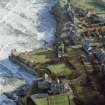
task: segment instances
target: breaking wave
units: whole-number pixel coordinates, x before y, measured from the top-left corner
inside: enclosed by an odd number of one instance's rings
[[[44,45],[43,40],[44,40],[51,43],[53,41],[54,37],[55,30],[56,24],[54,17],[48,12],[50,11],[52,6],[56,3],[56,0],[0,0],[0,95],[0,105],[15,105],[17,104],[5,96],[1,94],[5,92],[10,92],[23,85],[24,84],[31,84],[31,83],[37,76],[36,77],[31,74],[26,72],[23,68],[18,65],[14,64],[11,62],[10,62],[8,57],[12,48],[16,48],[19,52],[20,51],[32,50],[36,48],[43,47]]]

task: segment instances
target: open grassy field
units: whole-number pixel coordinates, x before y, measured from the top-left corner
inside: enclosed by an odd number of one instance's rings
[[[75,0],[71,0],[73,4],[74,3],[76,5],[78,5],[84,8],[87,8],[92,10],[96,12],[102,12],[103,13],[104,12],[105,14],[105,0],[77,0],[79,1]]]
[[[28,52],[21,53],[20,52],[19,57],[25,61],[25,60],[28,61],[34,60],[38,63],[44,63],[48,61],[50,60],[48,59],[54,58],[53,55],[54,57],[53,51],[48,49],[39,49],[41,50]]]
[[[56,95],[56,96],[42,97],[37,98],[37,97],[32,96],[33,101],[36,102],[37,105],[75,105],[72,99],[71,101],[70,98],[68,95]]]
[[[53,73],[57,75],[64,74],[62,75],[67,75],[71,73],[73,71],[71,70],[70,69],[66,64],[62,63],[58,64],[60,63],[56,64],[53,64],[48,66],[48,69]]]
[[[38,105],[48,105],[47,98],[37,98],[35,101],[37,104]]]
[[[53,58],[53,55],[52,50],[44,49],[37,52],[34,52],[34,51],[31,53],[30,54],[31,58],[36,59],[34,60],[40,63],[44,63],[50,59],[52,56]]]
[[[68,48],[66,49],[66,53],[68,56],[69,63],[70,61],[72,65],[73,64],[75,68],[79,71],[84,70],[84,68],[82,64],[80,63],[79,58],[81,54],[82,56],[83,52],[81,50],[78,52],[79,51],[71,48]]]

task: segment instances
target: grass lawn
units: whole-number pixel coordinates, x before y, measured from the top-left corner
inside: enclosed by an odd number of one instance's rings
[[[31,54],[31,58],[35,59],[37,62],[41,63],[45,63],[47,61],[53,56],[52,51],[46,50],[41,50],[43,51],[36,52],[32,52]]]
[[[89,10],[89,8],[93,9],[97,12],[104,12],[105,10],[105,3],[104,5],[105,1],[105,0],[77,0],[79,1],[75,0],[72,0],[73,3],[75,3],[75,5],[78,5],[84,8],[88,8]]]
[[[35,99],[36,105],[48,105],[48,103],[47,98],[37,98]]]
[[[71,100],[70,99],[68,95],[57,95],[55,96],[44,97],[40,98],[34,97],[31,98],[35,101],[33,102],[36,102],[37,105],[71,105],[75,105],[73,101]],[[69,102],[70,100],[70,104]],[[49,103],[50,104],[48,104],[48,103]]]
[[[64,95],[66,96],[62,96],[58,95],[60,96],[55,96],[49,97],[49,103],[52,105],[69,105],[69,103],[68,96]]]
[[[57,75],[63,74],[66,75],[70,74],[72,72],[68,66],[66,64],[62,63],[61,64],[57,64],[49,65],[48,68],[51,72]]]
[[[44,63],[50,59],[53,55],[52,50],[42,49],[41,50],[29,52],[25,54],[26,53],[22,53],[21,56],[21,58],[23,58],[27,60],[34,60],[39,63]]]
[[[77,93],[81,93],[83,90],[83,86],[81,86],[81,82],[82,84],[84,80],[85,82],[86,75],[84,74],[79,77],[71,81],[71,83],[74,87],[76,89]]]
[[[69,56],[70,58],[71,56],[71,58],[76,56],[76,52],[75,49],[69,48],[67,48],[66,51]]]
[[[67,55],[69,59],[69,60],[74,66],[77,70],[84,70],[84,69],[83,65],[79,62],[79,59],[80,55],[84,54],[84,52],[80,50],[78,52],[78,48],[77,50],[71,48],[67,48],[66,51],[67,51]]]

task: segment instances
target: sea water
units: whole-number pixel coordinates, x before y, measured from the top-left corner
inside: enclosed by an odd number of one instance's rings
[[[6,96],[2,94],[5,93],[11,92],[20,87],[24,84],[31,84],[33,80],[37,78],[37,76],[33,76],[33,75],[25,71],[23,68],[16,64],[11,63],[8,57],[12,48],[16,48],[18,52],[19,51],[27,51],[42,47],[44,47],[44,41],[51,43],[54,39],[54,34],[56,29],[56,23],[54,19],[54,16],[49,13],[49,10],[50,12],[52,6],[55,5],[56,1],[57,0],[0,0],[0,105],[15,105],[16,103],[6,97]]]

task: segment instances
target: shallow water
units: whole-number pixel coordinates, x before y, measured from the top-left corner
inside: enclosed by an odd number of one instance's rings
[[[56,23],[53,16],[49,13],[49,11],[51,8],[56,2],[56,0],[0,0],[0,94],[2,94],[4,92],[9,92],[13,91],[24,84],[31,84],[33,80],[37,78],[37,75],[36,77],[31,74],[27,72],[21,67],[19,65],[13,64],[13,63],[9,61],[8,57],[12,48],[16,48],[19,51],[23,51],[30,50],[41,47],[44,47],[44,43],[43,40],[45,40],[48,42],[52,42],[54,38],[55,29],[56,27]],[[0,96],[0,105],[15,105],[15,103],[11,100],[6,97],[7,96],[1,95]]]

